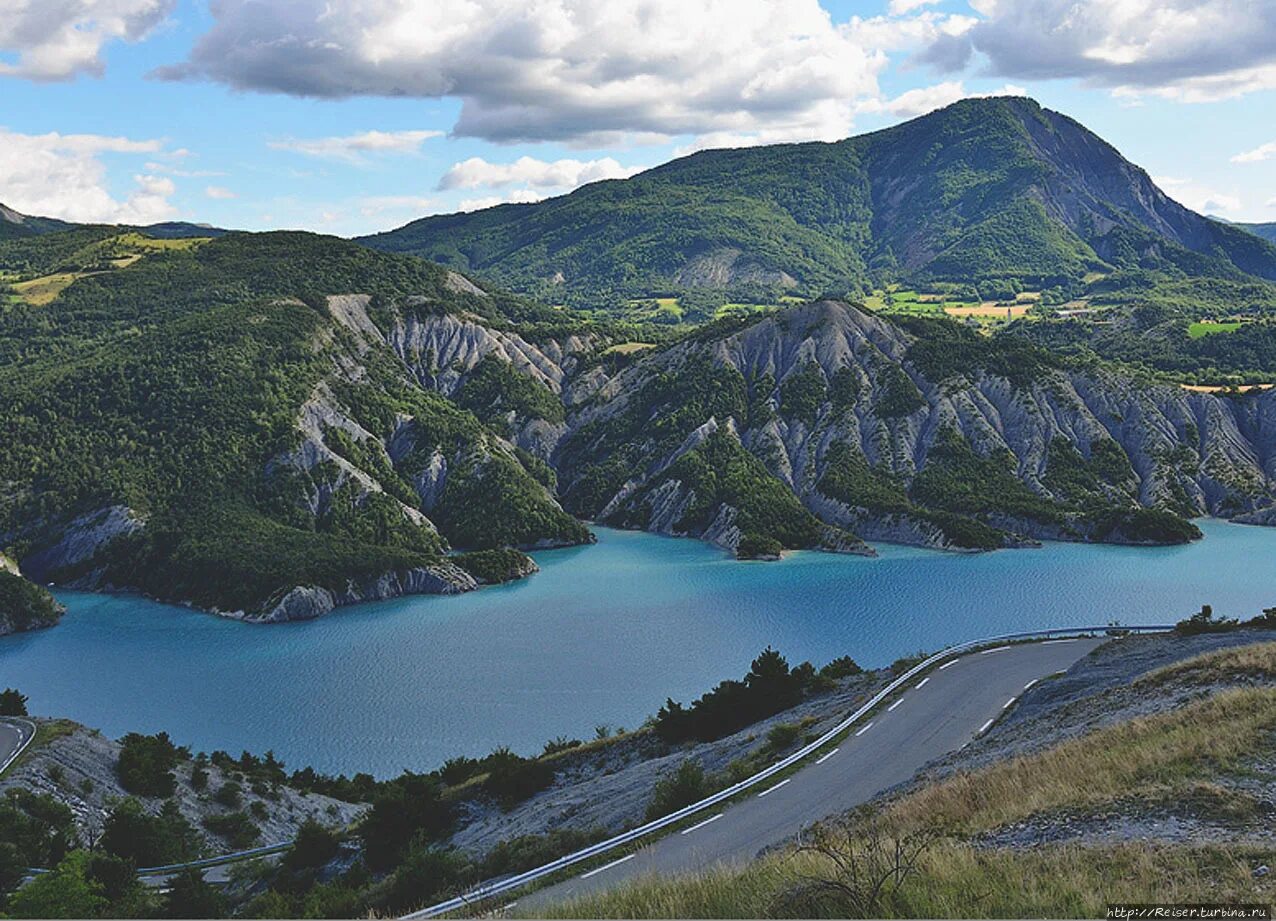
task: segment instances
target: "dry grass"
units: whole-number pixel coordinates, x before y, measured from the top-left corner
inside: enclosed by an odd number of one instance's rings
[[[16,295],[32,306],[45,306],[51,302],[76,280],[85,277],[84,273],[67,272],[54,274],[16,283],[11,286]]]
[[[1254,391],[1265,390],[1276,387],[1276,383],[1260,383],[1262,384],[1232,385],[1198,385],[1180,384],[1182,388],[1193,392],[1204,393],[1218,393],[1228,391],[1234,391],[1244,393]]]
[[[1141,676],[1134,682],[1135,686],[1147,686],[1179,681],[1195,684],[1202,683],[1214,683],[1228,680],[1256,678],[1276,681],[1276,642],[1265,642],[1219,650],[1162,667]]]
[[[640,342],[627,342],[613,345],[605,350],[603,354],[619,354],[626,355],[644,351],[655,347],[653,344]]]
[[[903,798],[887,807],[887,817],[900,829],[941,826],[966,834],[989,830],[1048,809],[1095,805],[1126,795],[1157,795],[1205,777],[1214,769],[1234,762],[1257,749],[1266,733],[1276,727],[1276,688],[1228,690],[1174,711],[1129,721],[1098,731],[1037,754],[1008,760],[971,774],[960,774]]]
[[[1247,805],[1209,782],[1210,776],[1256,750],[1276,725],[1276,688],[1226,690],[1180,709],[1110,727],[1031,756],[1014,759],[922,789],[885,807],[878,819],[897,836],[940,828],[961,835],[989,830],[1045,810],[1092,806],[1127,797],[1201,807],[1230,814]],[[1192,847],[1135,843],[1101,847],[1061,844],[1022,850],[978,848],[952,836],[926,850],[914,873],[877,911],[884,917],[1101,917],[1108,902],[1271,902],[1276,882],[1251,878],[1252,867],[1272,861],[1271,849],[1214,846]],[[794,896],[811,878],[834,873],[833,862],[817,853],[788,850],[747,864],[674,879],[644,878],[609,892],[538,909],[540,916],[570,918],[728,918],[805,916],[848,917],[853,910],[832,900],[815,906]],[[1276,644],[1261,644],[1198,657],[1195,668],[1269,668]]]
[[[1026,315],[1034,305],[1033,303],[1020,303],[1009,305],[989,301],[977,305],[963,306],[949,306],[944,308],[944,312],[952,317],[962,318],[966,317],[1017,318]]]
[[[899,918],[963,918],[1102,917],[1108,902],[1271,902],[1276,884],[1251,878],[1252,867],[1272,857],[1252,849],[1213,847],[1191,848],[1135,844],[1098,848],[1062,845],[1026,851],[987,850],[948,840],[924,853],[913,876],[878,909],[881,916]],[[827,863],[814,854],[775,854],[743,868],[727,868],[675,879],[647,878],[606,893],[538,909],[536,916],[554,918],[676,918],[853,917],[846,907],[831,900],[812,913],[810,903],[794,901],[793,892],[805,877],[828,872]]]

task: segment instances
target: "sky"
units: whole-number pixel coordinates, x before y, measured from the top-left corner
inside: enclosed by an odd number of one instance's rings
[[[1196,210],[1234,220],[1276,220],[1276,0],[0,0],[0,202],[22,212],[78,221],[140,223],[182,219],[240,229],[298,228],[349,236],[393,228],[417,217],[560,195],[586,182],[628,175],[701,148],[840,138],[896,124],[966,96],[1023,93],[1082,122],[1150,172],[1167,193]]]

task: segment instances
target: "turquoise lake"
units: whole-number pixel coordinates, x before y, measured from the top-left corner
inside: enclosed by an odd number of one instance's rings
[[[795,663],[849,654],[864,665],[883,665],[904,654],[986,635],[1051,626],[1170,623],[1209,603],[1221,614],[1249,617],[1276,603],[1276,530],[1204,521],[1205,540],[1182,548],[1141,548],[1056,544],[1042,548],[965,556],[881,545],[876,559],[799,552],[778,563],[739,562],[703,543],[600,528],[598,545],[535,554],[543,572],[520,583],[453,597],[418,597],[343,609],[313,622],[257,627],[131,597],[59,592],[69,614],[54,629],[0,639],[0,686],[16,686],[30,696],[33,713],[70,717],[114,735],[164,730],[196,750],[273,751],[289,765],[331,772],[429,770],[451,755],[485,753],[502,744],[530,754],[555,735],[590,738],[597,724],[634,727],[670,697],[687,701],[726,677],[739,677],[759,651],[770,643]]]

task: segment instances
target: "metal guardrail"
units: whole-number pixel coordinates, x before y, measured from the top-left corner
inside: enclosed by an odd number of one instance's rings
[[[688,806],[638,827],[535,868],[499,881],[483,885],[459,896],[403,916],[404,919],[432,918],[515,890],[572,866],[640,840],[750,789],[809,756],[837,737],[893,693],[921,673],[947,658],[985,645],[1075,634],[1112,634],[1166,632],[1174,629],[1173,625],[1135,626],[1106,625],[1100,626],[1055,629],[1007,634],[970,641],[949,647],[929,657],[895,679],[849,716],[823,735],[780,761],[746,779]]]
[[[292,846],[293,841],[286,841],[214,857],[188,862],[152,867],[137,868],[136,875],[140,877],[152,876],[189,869],[208,868],[281,852],[286,850]]]
[[[3,722],[22,724],[26,729],[27,733],[25,739],[21,741],[18,747],[0,766],[0,776],[19,758],[34,739],[37,731],[35,724],[29,720],[15,717],[4,717]]]

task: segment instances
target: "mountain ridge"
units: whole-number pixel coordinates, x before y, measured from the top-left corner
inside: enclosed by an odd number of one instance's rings
[[[624,179],[602,181],[544,201],[420,219],[394,230],[358,239],[369,246],[428,258],[546,299],[599,305],[617,297],[638,297],[698,288],[761,289],[813,296],[830,291],[856,295],[892,277],[966,282],[1013,278],[1040,284],[1077,283],[1092,271],[1157,263],[1195,274],[1276,279],[1276,246],[1192,212],[1158,190],[1148,174],[1076,121],[1017,96],[966,100],[890,128],[832,143],[816,142],[697,152]]]

